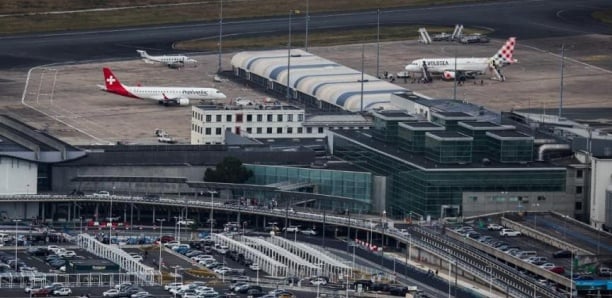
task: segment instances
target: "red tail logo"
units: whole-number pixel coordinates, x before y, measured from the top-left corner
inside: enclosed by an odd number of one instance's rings
[[[106,89],[109,93],[110,92],[129,97],[139,98],[138,97],[129,92],[120,82],[119,80],[113,73],[110,69],[105,67],[103,70],[104,77]]]

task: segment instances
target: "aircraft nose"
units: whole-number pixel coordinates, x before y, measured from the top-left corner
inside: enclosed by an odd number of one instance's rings
[[[408,65],[406,65],[405,68],[406,71],[416,71],[414,65],[410,64]]]
[[[225,94],[221,93],[219,93],[218,96],[219,99],[226,99],[227,97]]]

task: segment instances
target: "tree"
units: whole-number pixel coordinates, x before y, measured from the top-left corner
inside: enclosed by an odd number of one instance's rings
[[[206,170],[204,177],[204,181],[211,182],[234,183],[242,183],[249,179],[253,175],[252,171],[243,166],[242,161],[234,157],[226,157],[221,162],[216,165],[216,169],[210,168]]]

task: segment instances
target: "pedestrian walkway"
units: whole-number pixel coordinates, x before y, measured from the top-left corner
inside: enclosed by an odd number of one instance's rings
[[[499,297],[507,297],[507,293],[500,292],[493,287],[491,289],[486,285],[479,284],[474,281],[457,275],[457,283],[460,288],[468,289],[479,294],[482,297],[496,298]],[[425,264],[417,262],[413,260],[408,260],[408,264],[412,266],[428,272],[432,272],[433,275],[437,275],[438,277],[447,281],[451,280],[453,283],[455,277],[453,274],[449,275],[448,267],[444,268],[431,264]],[[395,258],[399,262],[406,262],[406,258],[405,254],[395,253],[388,253],[390,252],[384,254],[389,257]]]

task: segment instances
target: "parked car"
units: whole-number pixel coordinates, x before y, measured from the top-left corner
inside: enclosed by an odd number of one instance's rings
[[[556,267],[556,265],[552,263],[545,263],[539,266],[539,267],[544,269],[549,270],[555,267]]]
[[[119,290],[117,289],[110,289],[104,292],[103,293],[103,297],[113,297],[118,295],[119,294]]]
[[[559,274],[564,274],[565,272],[565,271],[564,267],[560,266],[556,266],[554,267],[549,269],[549,271]]]
[[[291,277],[286,277],[284,280],[284,284],[288,285],[291,284],[297,284],[300,280],[300,278],[296,276],[289,276]]]
[[[317,235],[317,232],[312,229],[307,229],[299,231],[301,234],[305,235],[309,235],[313,236]]]
[[[34,289],[30,292],[30,296],[33,297],[46,297],[50,295],[52,293],[50,289],[46,288],[42,288],[34,290]]]
[[[250,269],[254,271],[259,271],[261,269],[259,265],[257,264],[253,264],[249,266],[249,270]]]
[[[520,231],[516,231],[511,229],[502,229],[500,232],[500,236],[507,236],[512,237],[521,235],[521,233]]]
[[[557,251],[552,254],[553,258],[570,258],[572,256],[572,252],[568,250],[561,250]]]
[[[502,228],[504,227],[498,224],[490,223],[492,224],[488,224],[487,227],[488,230],[497,231],[504,229]]]
[[[99,191],[91,195],[95,198],[101,198],[110,197],[110,193],[107,191]]]
[[[310,280],[310,282],[311,284],[316,286],[317,285],[326,285],[327,283],[327,279],[321,277],[317,277]]]
[[[55,296],[67,296],[72,295],[72,292],[70,288],[64,287],[53,291],[52,294]]]
[[[285,228],[282,229],[285,230],[288,232],[292,232],[291,233],[297,232],[299,231],[299,227],[297,226],[289,226]]]

